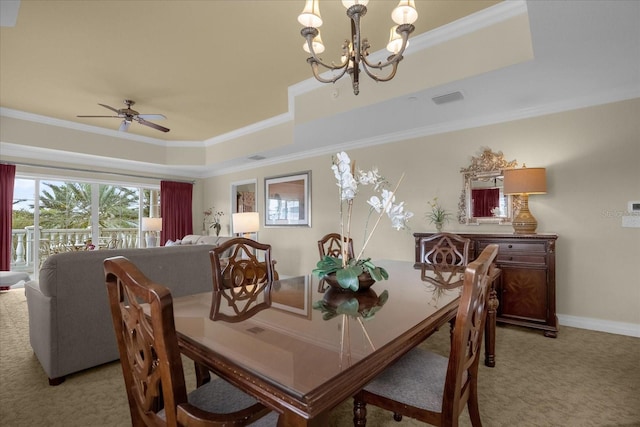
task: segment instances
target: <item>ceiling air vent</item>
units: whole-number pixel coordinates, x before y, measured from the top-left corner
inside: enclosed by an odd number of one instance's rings
[[[437,105],[439,105],[456,101],[459,101],[464,99],[464,97],[462,93],[458,91],[432,98],[433,102]]]
[[[254,160],[256,161],[265,159],[266,157],[259,155],[254,155],[247,158],[250,160]]]

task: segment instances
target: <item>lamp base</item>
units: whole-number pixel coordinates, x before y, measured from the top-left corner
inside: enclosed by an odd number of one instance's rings
[[[514,230],[514,234],[536,234],[537,225],[537,221],[535,217],[530,213],[528,206],[528,194],[522,194],[521,197],[522,205],[517,216],[513,219],[512,224]]]
[[[156,247],[157,241],[157,237],[154,235],[150,233],[149,232],[146,236],[146,247],[150,248],[151,247]]]

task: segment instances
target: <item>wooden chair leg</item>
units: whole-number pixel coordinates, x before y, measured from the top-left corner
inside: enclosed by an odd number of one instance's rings
[[[210,382],[211,378],[209,370],[204,366],[194,361],[194,365],[196,377],[196,383],[197,387],[200,387],[205,384]]]
[[[472,381],[470,385],[469,396],[467,404],[469,414],[472,426],[475,427],[482,427],[480,416],[478,401],[477,386],[477,381]]]

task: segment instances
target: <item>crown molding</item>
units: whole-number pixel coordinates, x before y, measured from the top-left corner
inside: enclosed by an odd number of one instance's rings
[[[105,158],[101,156],[36,147],[24,146],[24,145],[0,142],[0,151],[2,154],[0,161],[10,163],[12,162],[6,158],[15,158],[35,160],[45,162],[41,165],[47,168],[47,164],[56,163],[81,165],[84,167],[96,167],[95,173],[110,173],[105,169]],[[165,176],[169,175],[187,178],[200,178],[205,175],[207,166],[184,166],[162,165],[124,159],[116,159],[110,158],[108,164],[109,169],[119,169],[138,173],[142,172],[156,174],[160,176]]]

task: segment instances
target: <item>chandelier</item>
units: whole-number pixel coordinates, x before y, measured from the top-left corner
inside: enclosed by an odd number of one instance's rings
[[[318,28],[322,25],[322,21],[319,10],[319,0],[307,0],[304,9],[297,19],[304,27],[300,32],[306,41],[303,46],[304,51],[313,55],[306,60],[311,66],[314,77],[322,83],[334,83],[347,73],[351,77],[354,94],[359,95],[359,77],[362,70],[375,81],[382,82],[391,80],[395,75],[399,62],[403,59],[402,55],[408,45],[408,35],[416,29],[413,24],[417,19],[418,15],[415,7],[414,0],[401,0],[398,5],[392,12],[391,16],[396,25],[391,28],[387,49],[392,53],[385,62],[371,63],[368,59],[370,45],[367,39],[361,39],[360,20],[366,13],[368,0],[341,0],[347,10],[346,14],[351,19],[351,40],[345,40],[342,47],[343,53],[339,64],[332,62],[328,64],[322,61],[317,55],[323,52],[324,48]],[[319,75],[319,66],[334,71],[339,71],[331,78],[324,78]],[[372,69],[381,70],[391,65],[389,74],[381,77],[373,73]]]

